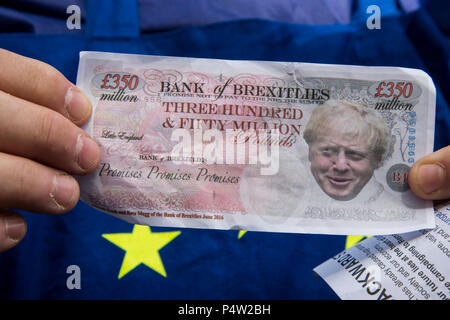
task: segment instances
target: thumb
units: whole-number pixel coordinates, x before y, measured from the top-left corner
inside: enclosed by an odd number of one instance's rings
[[[408,179],[410,188],[414,194],[423,199],[435,200],[450,199],[450,145],[424,157],[414,164],[409,173]]]
[[[0,252],[3,252],[12,248],[16,245],[22,240],[26,233],[26,223],[23,217],[19,214],[15,212],[6,210],[0,210]]]

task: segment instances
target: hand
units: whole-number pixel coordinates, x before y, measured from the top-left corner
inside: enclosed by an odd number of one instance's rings
[[[92,112],[92,105],[84,94],[53,67],[42,62],[28,58],[0,49],[0,202],[0,252],[10,249],[24,237],[26,232],[26,223],[21,215],[5,208],[13,208],[42,213],[58,214],[67,212],[76,205],[80,193],[78,183],[70,174],[83,175],[95,170],[100,160],[100,148],[79,126],[88,120]]]
[[[424,199],[437,200],[450,199],[450,145],[424,157],[414,164],[410,171],[408,179],[411,190],[418,196]]]

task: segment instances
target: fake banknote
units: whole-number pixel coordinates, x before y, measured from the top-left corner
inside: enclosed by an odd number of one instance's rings
[[[348,234],[390,234],[434,227],[433,203],[416,198],[407,186],[408,171],[415,161],[434,150],[435,89],[430,77],[421,70],[389,67],[373,67],[282,62],[244,61],[136,55],[96,52],[81,52],[77,84],[89,97],[93,105],[93,115],[83,129],[97,141],[102,151],[101,164],[93,174],[79,178],[82,200],[91,206],[132,223],[161,226],[309,233]]]

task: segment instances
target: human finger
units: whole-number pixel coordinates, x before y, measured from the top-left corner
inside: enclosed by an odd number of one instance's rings
[[[52,66],[41,61],[19,55],[0,48],[0,90],[20,98],[49,108],[63,115],[79,126],[84,123],[91,117],[92,110],[92,106],[86,95],[77,87],[65,78],[65,76]]]
[[[411,190],[418,196],[424,199],[435,200],[450,199],[450,146],[443,148],[424,157],[415,163],[410,170],[408,179]]]
[[[3,252],[12,248],[18,244],[24,237],[26,233],[27,229],[26,223],[24,218],[18,213],[8,210],[0,210],[0,252]]]
[[[0,153],[0,186],[0,208],[12,208],[25,210],[33,212],[50,213],[58,214],[67,212],[75,206],[79,198],[80,191],[77,181],[71,176],[61,171],[46,166],[28,159],[4,153]]]
[[[0,115],[0,151],[32,159],[58,169],[74,174],[84,174],[93,170],[98,164],[100,160],[100,150],[96,142],[91,139],[85,132],[59,113],[5,93],[0,92],[0,104],[2,111]]]

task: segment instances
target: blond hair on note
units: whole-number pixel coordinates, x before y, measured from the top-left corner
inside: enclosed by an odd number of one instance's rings
[[[367,106],[343,100],[328,100],[328,101],[314,108],[304,131],[303,137],[308,145],[314,142],[320,137],[333,130],[337,130],[349,137],[357,139],[363,138],[367,141],[371,149],[372,154],[380,164],[385,158],[388,148],[390,136],[390,131],[386,123],[378,112]]]

